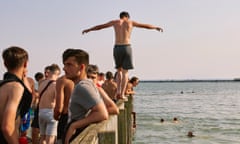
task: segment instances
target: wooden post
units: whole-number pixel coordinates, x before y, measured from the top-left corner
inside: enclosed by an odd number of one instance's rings
[[[98,144],[115,144],[116,139],[115,136],[115,132],[113,131],[109,131],[107,132],[99,132],[98,135]]]
[[[71,143],[72,144],[123,144],[132,144],[132,113],[133,109],[132,98],[130,95],[127,100],[120,100],[116,103],[119,109],[119,114],[114,116],[111,115],[108,120],[103,121],[99,123],[94,123],[90,125],[74,139]]]
[[[125,123],[126,121],[127,133],[127,144],[131,144],[132,142],[132,97],[130,94],[128,97],[128,101],[125,101],[126,116],[126,120]]]
[[[127,144],[127,138],[126,134],[127,130],[126,123],[126,111],[125,109],[121,109],[119,110],[120,112],[118,116],[118,144]]]

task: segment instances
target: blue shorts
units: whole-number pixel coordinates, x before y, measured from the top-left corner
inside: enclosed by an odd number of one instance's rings
[[[22,121],[21,126],[21,132],[24,132],[29,128],[30,124],[30,108],[29,110],[21,120]]]
[[[113,52],[115,63],[115,68],[122,68],[126,70],[131,69],[133,69],[132,53],[132,50],[131,45],[115,45],[114,48],[114,52]]]

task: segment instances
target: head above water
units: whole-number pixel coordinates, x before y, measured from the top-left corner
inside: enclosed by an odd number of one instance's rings
[[[194,137],[195,136],[192,131],[189,131],[187,135],[189,137]]]
[[[160,122],[163,123],[164,121],[164,119],[160,119]]]
[[[121,19],[125,17],[128,18],[130,18],[130,16],[128,12],[124,11],[122,11],[119,16],[120,18]]]

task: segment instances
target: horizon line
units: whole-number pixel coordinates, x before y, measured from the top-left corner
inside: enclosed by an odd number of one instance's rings
[[[240,82],[240,78],[236,78],[232,79],[164,79],[166,80],[162,79],[155,80],[151,80],[143,79],[145,80],[140,80],[140,82]]]

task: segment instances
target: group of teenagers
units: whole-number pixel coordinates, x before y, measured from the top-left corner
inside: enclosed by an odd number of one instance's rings
[[[98,80],[99,70],[97,66],[89,64],[89,57],[88,53],[80,49],[66,49],[62,54],[65,74],[60,77],[60,67],[56,64],[52,64],[44,69],[44,74],[39,72],[35,74],[35,79],[38,83],[38,88],[35,90],[33,80],[27,76],[28,55],[27,51],[22,48],[16,46],[12,46],[4,50],[2,55],[7,71],[4,75],[4,77],[0,84],[0,102],[1,128],[0,143],[18,143],[18,138],[22,136],[26,136],[27,126],[24,130],[24,121],[27,125],[26,115],[29,115],[30,108],[34,108],[34,116],[31,124],[32,130],[32,143],[68,143],[73,139],[90,124],[102,121],[108,119],[109,115],[120,113],[115,103],[117,99],[114,99],[116,94],[117,88],[113,75],[110,71],[106,73],[106,80],[102,83]],[[133,77],[130,81],[124,94],[133,94],[132,88],[138,84],[138,78]],[[131,80],[134,79],[134,83],[131,82]]]
[[[21,130],[22,123],[31,106],[35,106],[34,117],[31,125],[32,129],[32,143],[39,143],[38,138],[38,134],[40,130],[40,143],[52,144],[56,143],[56,135],[59,140],[58,143],[68,144],[82,131],[90,124],[107,120],[110,114],[118,114],[119,111],[113,100],[124,99],[126,94],[133,94],[132,88],[128,89],[128,86],[132,87],[133,83],[129,83],[128,70],[133,69],[132,56],[132,52],[130,42],[131,28],[136,27],[150,29],[154,29],[163,32],[162,28],[147,24],[143,24],[130,20],[128,12],[120,12],[120,19],[111,21],[82,31],[82,34],[110,27],[113,27],[115,32],[114,58],[117,71],[116,77],[117,87],[116,91],[112,97],[108,96],[107,91],[98,83],[97,78],[99,71],[97,65],[89,65],[89,55],[85,50],[70,48],[65,50],[62,55],[64,75],[60,77],[60,67],[56,64],[52,64],[45,69],[45,76],[44,80],[40,80],[36,94],[32,84],[32,80],[27,76],[29,55],[25,49],[17,46],[13,46],[5,49],[2,53],[3,62],[7,70],[3,77],[3,79],[0,83],[0,143],[3,144],[15,144],[19,143],[20,132],[26,135],[26,130]],[[135,85],[139,82],[135,76],[136,81]],[[39,101],[37,103],[36,97]]]

